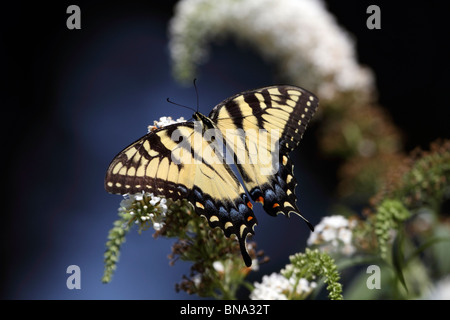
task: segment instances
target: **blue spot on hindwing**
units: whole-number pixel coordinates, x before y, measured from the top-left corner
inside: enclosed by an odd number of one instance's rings
[[[216,207],[213,202],[214,201],[208,200],[205,203],[205,207],[206,211],[211,212],[215,212],[217,211]]]
[[[196,198],[196,199],[203,200],[203,195],[199,190],[195,189],[194,190],[194,194]]]
[[[230,212],[230,216],[232,223],[233,221],[233,224],[238,221],[240,220],[240,218],[241,214],[234,208],[231,208],[229,214]]]
[[[286,182],[285,180],[280,177],[282,176],[277,175],[277,180],[281,188],[284,188],[282,189],[286,188]]]
[[[265,189],[264,198],[265,202],[267,202],[271,203],[276,201],[276,195],[272,189],[267,189],[266,191]]]
[[[227,217],[228,215],[228,213],[226,209],[222,206],[220,206],[219,211],[219,215],[222,219],[222,217]]]
[[[245,214],[249,209],[245,204],[239,204],[239,211],[241,216]]]
[[[275,192],[278,200],[282,200],[280,199],[286,196],[286,195],[285,191],[277,184],[275,184]]]
[[[183,187],[185,186],[179,185],[177,187],[181,192],[183,195],[187,194],[188,192],[187,188]]]

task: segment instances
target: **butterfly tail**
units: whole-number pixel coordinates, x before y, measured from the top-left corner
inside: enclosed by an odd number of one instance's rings
[[[314,226],[301,214],[298,210],[296,211],[291,211],[288,213],[293,212],[303,219],[308,226],[311,231],[314,232]]]
[[[246,266],[249,267],[252,265],[252,260],[248,252],[246,245],[246,239],[244,238],[239,237],[239,239],[238,239],[242,256]]]

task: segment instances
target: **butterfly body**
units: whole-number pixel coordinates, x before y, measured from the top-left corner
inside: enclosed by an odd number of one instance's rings
[[[287,215],[291,212],[301,215],[297,207],[295,192],[296,180],[293,175],[293,166],[288,154],[297,146],[306,128],[318,105],[318,99],[306,90],[292,86],[271,86],[241,93],[224,100],[213,109],[208,117],[198,112],[194,113],[193,117],[196,121],[173,124],[150,132],[126,148],[115,157],[109,166],[105,180],[105,187],[108,192],[123,194],[143,191],[173,199],[188,199],[198,214],[205,217],[211,227],[220,227],[226,236],[236,235],[240,245],[242,255],[247,266],[251,266],[251,259],[246,249],[245,241],[248,234],[253,234],[257,220],[254,214],[252,201],[261,203],[268,214],[274,216],[280,213]],[[244,186],[240,183],[230,166],[231,162],[235,164],[242,178]],[[222,144],[228,151],[223,153]]]

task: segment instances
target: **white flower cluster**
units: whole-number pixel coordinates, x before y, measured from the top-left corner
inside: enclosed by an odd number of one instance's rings
[[[183,116],[175,120],[172,119],[172,117],[160,117],[159,121],[155,120],[153,126],[149,125],[148,128],[148,132],[161,128],[165,126],[177,123],[186,122],[186,121]]]
[[[349,34],[338,25],[335,18],[326,9],[323,0],[227,0],[223,1],[207,0],[182,0],[177,4],[174,16],[170,24],[170,51],[174,65],[175,74],[184,79],[192,79],[195,67],[206,59],[208,52],[208,42],[230,35],[242,43],[253,45],[267,60],[277,64],[284,79],[315,92],[323,99],[331,99],[338,91],[370,91],[374,84],[373,74],[369,69],[361,67],[357,61],[354,41]]]
[[[334,253],[339,253],[348,256],[352,255],[356,250],[352,243],[352,230],[356,225],[356,221],[350,221],[346,218],[340,215],[334,215],[332,216],[323,217],[319,224],[315,226],[315,231],[311,233],[307,241],[307,244],[317,246],[323,251],[331,254]]]
[[[120,204],[119,212],[126,212],[133,216],[137,215],[138,218],[135,221],[136,224],[144,223],[148,222],[152,224],[153,228],[157,231],[163,227],[166,214],[168,209],[167,204],[167,199],[155,196],[151,193],[137,193],[135,194],[125,194],[123,199]],[[152,206],[150,207],[143,202],[142,201],[145,196],[151,199],[147,202]]]
[[[250,299],[255,300],[286,300],[293,297],[297,299],[306,298],[316,286],[316,282],[310,282],[303,278],[297,280],[294,276],[290,280],[278,273],[273,273],[270,275],[264,275],[261,283],[254,283],[254,289],[250,295]]]

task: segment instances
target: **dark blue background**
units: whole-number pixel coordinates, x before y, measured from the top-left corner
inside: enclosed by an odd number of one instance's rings
[[[172,78],[168,50],[167,24],[173,13],[173,1],[143,1],[79,3],[82,14],[82,30],[66,29],[66,7],[72,3],[61,1],[57,4],[21,3],[2,7],[3,16],[1,21],[3,66],[2,79],[2,131],[3,141],[2,166],[4,186],[2,205],[2,299],[173,299],[196,298],[183,293],[175,293],[174,286],[189,269],[189,264],[180,261],[170,268],[167,257],[172,241],[152,238],[151,231],[128,234],[115,275],[111,284],[102,284],[103,256],[107,234],[117,216],[117,210],[121,197],[104,192],[103,181],[107,166],[118,151],[147,132],[147,125],[162,116],[190,118],[191,112],[166,102],[166,98],[196,108],[195,92],[192,86],[181,86]],[[432,3],[396,5],[378,2],[382,9],[382,30],[370,31],[365,27],[365,8],[371,3],[363,1],[341,2],[329,1],[329,7],[343,26],[356,35],[360,60],[375,70],[382,103],[405,134],[406,149],[410,149],[417,145],[427,146],[429,142],[439,137],[448,137],[448,50],[444,46],[449,30],[440,16],[444,12]],[[210,60],[199,69],[198,82],[201,112],[208,114],[212,107],[229,96],[248,89],[274,84],[273,66],[267,65],[252,49],[239,47],[230,41],[220,46],[213,46]],[[306,134],[298,152],[293,156],[298,180],[299,207],[313,224],[318,222],[332,202],[335,162],[320,158],[315,143],[316,124]],[[288,255],[303,249],[309,231],[301,219],[272,218],[258,208],[255,212],[259,221],[254,239],[272,260],[252,275],[250,280],[260,280],[263,274],[279,271],[288,261]],[[66,268],[73,263],[81,267],[81,290],[68,290]]]

